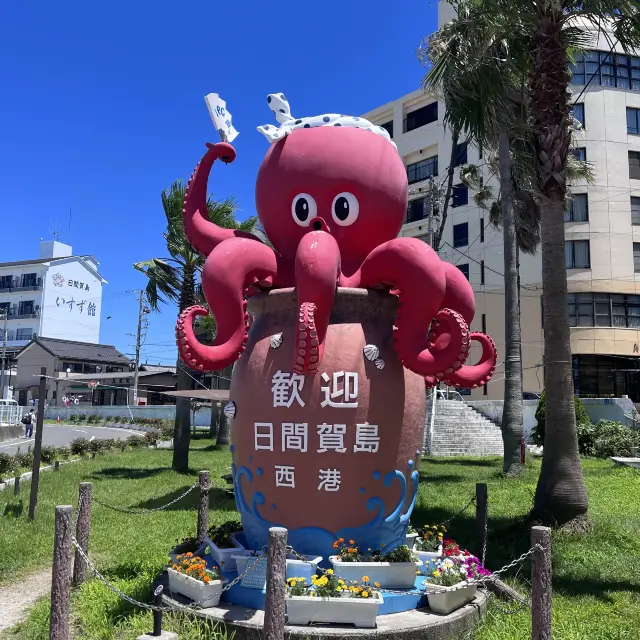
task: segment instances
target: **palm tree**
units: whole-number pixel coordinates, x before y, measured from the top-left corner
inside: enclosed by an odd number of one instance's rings
[[[161,193],[162,206],[166,220],[166,227],[163,234],[166,244],[168,256],[135,263],[134,267],[146,275],[148,280],[145,292],[149,306],[155,311],[160,311],[160,303],[174,303],[178,305],[178,314],[196,303],[196,281],[199,277],[205,260],[189,243],[184,230],[182,211],[184,202],[185,186],[182,181],[177,181]],[[185,473],[188,469],[188,461],[190,438],[190,398],[177,398],[174,434],[173,469]],[[245,230],[251,230],[257,221],[253,216],[240,223],[235,220],[237,204],[232,197],[219,202],[209,197],[207,201],[207,209],[210,221],[221,227]],[[184,363],[178,357],[177,364],[177,390],[187,390],[192,388],[192,377]],[[213,325],[210,330],[216,330]]]
[[[515,49],[519,56],[504,64],[504,57],[512,58],[512,52],[506,49],[502,42],[493,40],[493,32],[489,25],[475,22],[474,14],[478,12],[477,4],[468,8],[459,5],[459,18],[444,27],[425,43],[420,56],[433,64],[424,81],[425,89],[442,92],[446,107],[445,121],[454,132],[465,131],[470,139],[489,151],[494,150],[499,158],[500,192],[499,204],[504,230],[505,328],[505,390],[502,427],[504,448],[503,471],[511,475],[518,475],[521,469],[520,456],[520,443],[523,433],[522,378],[520,343],[519,289],[516,230],[513,200],[513,185],[514,173],[509,142],[519,136],[518,127],[522,128],[522,115],[520,95],[514,85],[518,75],[513,71],[523,64],[522,49]],[[483,185],[479,168],[469,166],[461,169],[461,180],[474,182],[473,186],[478,189],[475,200],[480,204],[492,194],[492,189]],[[496,76],[487,87],[486,83],[489,76]]]
[[[554,427],[545,431],[544,455],[533,511],[561,523],[586,515],[588,501],[579,458],[574,412],[564,244],[564,217],[572,123],[568,101],[570,52],[588,44],[589,36],[577,26],[577,18],[598,32],[603,23],[612,31],[617,43],[627,54],[640,46],[640,23],[637,3],[632,0],[617,2],[603,0],[569,1],[543,0],[539,3],[501,0],[484,0],[479,3],[464,1],[451,2],[458,11],[459,20],[475,44],[474,55],[482,54],[476,43],[483,42],[487,50],[497,52],[496,61],[505,63],[501,71],[499,63],[480,68],[471,89],[460,95],[469,103],[469,95],[488,94],[494,101],[492,115],[503,117],[505,104],[502,89],[512,70],[506,63],[521,58],[513,52],[526,51],[526,98],[534,139],[534,192],[541,214],[542,271],[544,292],[543,309],[545,348],[545,389],[551,401],[553,417],[548,420]],[[483,103],[464,106],[473,115]],[[470,65],[475,66],[474,58],[466,58]],[[500,52],[511,52],[506,58]]]

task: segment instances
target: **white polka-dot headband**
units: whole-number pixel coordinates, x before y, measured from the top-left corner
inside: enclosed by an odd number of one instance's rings
[[[385,138],[397,149],[388,132],[385,128],[375,125],[364,118],[335,114],[326,114],[318,116],[295,119],[292,115],[289,104],[283,93],[268,95],[267,101],[280,126],[264,125],[257,127],[258,132],[264,135],[270,142],[274,142],[284,137],[296,129],[326,126],[343,126],[368,130]]]

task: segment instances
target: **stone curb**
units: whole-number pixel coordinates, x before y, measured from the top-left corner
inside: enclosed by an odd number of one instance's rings
[[[14,486],[15,482],[15,478],[12,478],[0,483],[0,491],[3,491],[10,487]],[[20,480],[30,480],[32,476],[32,472],[25,472],[20,476]],[[78,462],[82,459],[80,458],[76,458],[65,461],[60,461],[60,465]],[[40,472],[52,469],[54,468],[54,465],[49,465],[40,467]]]

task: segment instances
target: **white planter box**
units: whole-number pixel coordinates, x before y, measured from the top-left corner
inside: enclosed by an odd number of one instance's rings
[[[422,565],[421,561],[402,563],[374,562],[341,562],[336,555],[329,558],[333,566],[335,574],[347,581],[362,581],[363,576],[368,576],[371,584],[378,582],[382,588],[405,589],[410,589],[414,587],[418,568]]]
[[[219,605],[223,582],[220,580],[215,580],[207,584],[187,575],[179,573],[172,568],[168,568],[169,582],[169,588],[171,592],[181,594],[198,603],[197,607],[205,608],[213,607]]]
[[[354,624],[357,628],[375,628],[378,609],[383,600],[381,593],[375,593],[373,598],[369,599],[355,598],[322,598],[306,596],[286,596],[286,605],[289,625],[306,625],[312,623]]]
[[[304,556],[308,561],[299,560],[294,556],[288,556],[286,562],[286,579],[293,578],[293,577],[306,579],[307,584],[311,584],[311,578],[316,572],[318,564],[322,561],[322,557],[310,556]],[[255,561],[256,557],[263,556],[261,551],[258,556],[252,556],[250,551],[246,551],[242,554],[235,554],[231,557],[235,560],[238,574],[242,573]]]
[[[460,583],[451,587],[439,585],[433,585],[426,581],[427,595],[429,607],[434,612],[446,615],[466,604],[472,600],[476,596],[477,588],[476,584],[462,586],[466,583]],[[430,591],[436,591],[434,594]]]
[[[407,533],[406,536],[405,541],[405,545],[412,549],[419,534],[417,533]]]
[[[159,449],[173,449],[173,439],[169,440],[158,440],[156,443],[156,448]]]
[[[437,552],[430,552],[414,550],[419,559],[422,563],[422,566],[419,572],[423,575],[429,575],[436,567],[435,561],[442,555]]]
[[[231,540],[235,547],[222,549],[218,547],[207,537],[204,542],[209,546],[211,555],[215,561],[220,567],[223,572],[237,571],[236,560],[232,557],[235,555],[243,555],[238,551],[244,551],[244,547],[232,537]]]

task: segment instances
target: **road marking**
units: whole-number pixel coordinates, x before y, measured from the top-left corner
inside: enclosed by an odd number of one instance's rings
[[[20,445],[20,444],[29,442],[35,438],[31,438],[27,439],[23,438],[21,439],[11,443],[5,444],[0,445],[0,448],[8,447],[13,446]]]
[[[92,436],[89,440],[89,442],[93,441],[95,438],[95,436]]]

